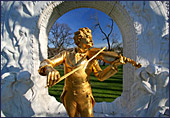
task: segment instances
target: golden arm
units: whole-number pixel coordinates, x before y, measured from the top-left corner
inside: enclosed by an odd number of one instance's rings
[[[40,64],[39,71],[38,69],[39,74],[43,76],[47,76],[47,86],[51,87],[51,86],[55,85],[53,84],[60,80],[60,76],[59,72],[55,69],[54,68],[54,67],[59,65],[63,63],[64,63],[65,57],[66,59],[66,52],[64,51],[55,56],[49,59],[47,59],[43,60]]]
[[[120,58],[118,58],[110,63],[110,65],[103,70],[101,69],[97,60],[96,59],[93,65],[93,69],[94,75],[100,80],[98,81],[103,81],[109,78],[114,75],[118,72],[118,70],[117,66],[124,64],[127,64],[125,63],[131,60],[127,60],[127,58],[123,56],[120,56]]]
[[[103,70],[101,69],[97,60],[95,60],[93,66],[93,70],[94,74],[98,79],[99,81],[103,81],[109,78],[118,72],[118,71],[117,67],[116,67],[112,65],[110,65]]]

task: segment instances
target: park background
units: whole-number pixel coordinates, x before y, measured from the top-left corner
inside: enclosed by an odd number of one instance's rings
[[[109,16],[102,12],[96,9],[90,8],[79,8],[70,11],[61,16],[55,23],[52,27],[49,33],[48,40],[48,58],[52,57],[56,55],[63,50],[69,50],[76,47],[73,40],[74,34],[74,32],[78,31],[79,28],[87,27],[91,29],[92,31],[93,43],[94,43],[93,47],[100,48],[102,48],[106,46],[108,51],[108,43],[106,39],[107,35],[109,40],[110,45],[110,49],[109,50],[115,51],[122,54],[123,52],[122,36],[117,25]],[[103,82],[101,82],[95,77],[93,73],[91,73],[90,80],[91,85],[92,87],[92,91],[96,102],[111,102],[121,95],[123,88],[122,90],[123,69],[123,65],[122,65],[117,69],[119,70],[117,74],[111,77]],[[60,98],[61,92],[62,94],[64,84],[64,80],[49,89],[49,94],[53,96],[57,99],[57,101],[61,102]],[[64,69],[62,65],[55,68],[58,70],[63,77],[64,73]],[[99,61],[100,67],[101,65],[102,70],[108,66],[106,63],[106,65],[101,61]],[[101,30],[99,27],[100,24]]]

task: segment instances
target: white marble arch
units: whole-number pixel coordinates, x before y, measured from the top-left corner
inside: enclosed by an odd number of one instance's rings
[[[57,19],[65,13],[71,10],[78,8],[83,8],[81,7],[88,8],[94,8],[99,10],[105,13],[111,17],[117,24],[122,34],[123,39],[124,51],[124,55],[132,59],[136,60],[136,44],[137,40],[135,32],[134,24],[133,24],[132,20],[126,10],[124,9],[123,8],[119,2],[102,2],[96,1],[92,2],[82,1],[80,2],[75,1],[71,2],[64,2],[60,4],[57,4],[61,2],[54,2],[49,5],[43,12],[40,17],[38,24],[39,28],[39,37],[38,37],[40,44],[43,44],[43,48],[39,48],[42,53],[43,51],[42,58],[47,58],[47,46],[48,34],[51,27]],[[129,64],[128,64],[124,66],[124,78],[123,83],[127,83],[123,85],[123,95],[125,95],[128,101],[129,98],[127,98],[128,96],[129,89],[128,87],[132,84],[133,80],[133,79],[130,78],[134,78],[134,67],[133,67]]]
[[[46,83],[46,79],[38,74],[39,62],[47,57],[47,43],[49,30],[57,19],[65,13],[71,10],[84,7],[97,9],[107,14],[115,21],[119,28],[123,37],[124,55],[135,60],[143,65],[142,71],[149,65],[161,66],[165,68],[169,68],[169,57],[167,57],[167,52],[169,52],[169,47],[165,44],[169,43],[169,39],[162,38],[169,35],[169,26],[167,23],[167,11],[165,5],[158,1],[142,1],[138,2],[132,1],[120,1],[122,2],[114,1],[37,1],[33,2],[29,1],[24,1],[16,2],[10,1],[12,2],[1,2],[2,12],[1,26],[2,32],[1,31],[2,45],[1,52],[4,52],[6,56],[1,56],[2,61],[1,64],[3,72],[2,78],[4,83],[10,78],[16,78],[13,82],[17,83],[20,79],[22,74],[26,73],[32,82],[33,84],[30,89],[23,91],[24,97],[22,101],[27,101],[27,106],[24,106],[16,96],[20,95],[19,91],[10,97],[17,105],[8,105],[8,99],[3,99],[5,104],[2,108],[2,112],[7,116],[67,116],[64,108],[62,104],[58,102],[52,97],[48,95],[48,90],[44,88]],[[123,67],[123,92],[121,96],[111,103],[96,103],[94,108],[95,116],[135,116],[136,111],[132,108],[134,98],[131,98],[131,87],[136,81],[136,71],[129,63]],[[24,39],[20,37],[25,36],[29,44],[28,48],[29,52],[27,57],[22,57],[30,61],[21,64],[20,60],[21,56],[16,56],[21,54],[21,50],[14,45],[19,40]],[[1,84],[5,87],[13,87],[13,84]],[[12,110],[10,113],[10,109],[18,108],[16,107],[20,107],[19,112]],[[14,63],[16,68],[9,68]],[[17,32],[24,32],[25,35]],[[16,9],[16,13],[11,11]],[[18,84],[18,88],[23,87]],[[13,59],[9,58],[12,54]],[[165,69],[161,69],[164,71],[168,71]],[[5,45],[8,43],[12,45]],[[3,89],[4,92],[5,93],[5,89]]]

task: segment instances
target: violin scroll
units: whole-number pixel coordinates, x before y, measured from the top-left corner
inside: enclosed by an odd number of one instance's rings
[[[122,62],[122,64],[126,64],[127,62],[130,63],[135,67],[137,68],[135,69],[140,68],[143,66],[139,63],[137,63],[132,59],[128,58],[120,55],[120,62]]]

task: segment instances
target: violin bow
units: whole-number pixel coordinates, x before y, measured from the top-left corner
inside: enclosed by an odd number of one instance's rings
[[[54,83],[53,86],[61,81],[72,74],[80,69],[84,68],[85,69],[90,61],[92,60],[98,55],[105,49],[107,48],[105,47],[103,48],[92,57],[84,64],[78,67],[66,74],[60,78],[60,80]],[[46,88],[50,85],[48,85],[44,88]]]

